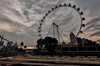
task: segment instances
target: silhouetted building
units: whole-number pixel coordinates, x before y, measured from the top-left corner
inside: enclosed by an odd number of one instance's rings
[[[76,38],[74,33],[72,31],[70,34],[70,43],[73,44],[77,44]]]

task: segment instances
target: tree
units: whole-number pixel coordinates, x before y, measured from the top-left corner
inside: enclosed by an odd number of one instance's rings
[[[21,52],[23,52],[23,49],[21,48],[18,50]]]
[[[27,48],[26,44],[24,47],[25,48]]]
[[[20,45],[23,46],[24,44],[22,41]]]
[[[21,41],[20,46],[21,46],[19,50],[21,52],[23,52],[23,48],[21,47],[25,44],[22,42]]]

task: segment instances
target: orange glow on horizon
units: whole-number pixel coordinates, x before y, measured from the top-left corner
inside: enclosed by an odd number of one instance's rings
[[[28,48],[21,47],[24,49],[38,49],[35,47],[26,47]],[[18,48],[20,48],[19,46]]]

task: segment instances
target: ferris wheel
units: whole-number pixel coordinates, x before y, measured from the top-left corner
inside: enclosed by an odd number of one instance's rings
[[[42,19],[41,19],[41,21],[40,20],[39,27],[38,26],[39,30],[38,29],[39,36],[41,40],[43,38],[45,37],[48,36],[49,33],[50,33],[50,29],[51,29],[51,27],[53,27],[52,33],[53,31],[54,37],[55,37],[55,34],[58,34],[56,33],[57,31],[55,32],[55,28],[54,27],[56,27],[57,28],[56,31],[57,29],[60,29],[62,33],[63,32],[64,35],[66,36],[65,34],[68,32],[68,31],[66,31],[67,29],[73,29],[73,30],[69,30],[69,32],[73,32],[74,30],[77,30],[76,34],[75,34],[75,37],[78,37],[78,36],[80,33],[83,33],[83,31],[82,31],[82,27],[85,27],[85,24],[83,24],[83,22],[86,19],[82,16],[83,15],[83,12],[80,12],[80,8],[76,8],[76,6],[75,5],[72,5],[69,3],[69,4],[64,3],[64,4],[61,4],[56,6],[47,11],[47,13],[46,12]],[[77,25],[78,25],[78,28],[74,29],[75,27],[77,27]],[[65,23],[67,24],[68,27],[66,27]],[[61,12],[63,12],[63,15],[61,15]],[[74,15],[74,18],[73,18],[73,16],[70,16],[70,15]],[[63,32],[63,30],[66,31],[66,33],[65,32]],[[75,12],[76,14],[72,13]],[[56,16],[58,14],[59,16]],[[79,17],[76,19],[76,17]],[[73,23],[75,21],[76,23]],[[66,28],[63,28],[65,26]],[[68,9],[70,9],[69,11]],[[53,17],[55,17],[54,19]],[[70,21],[71,19],[72,21]],[[77,19],[78,21],[76,21]],[[77,22],[79,22],[78,24]],[[61,25],[63,25],[62,27]],[[75,26],[74,28],[73,26]],[[62,31],[61,29],[63,29]],[[59,10],[62,10],[62,11]],[[77,24],[77,25],[74,24]],[[45,36],[44,36],[45,33]],[[50,15],[50,14],[52,14]],[[76,15],[77,14],[77,16]],[[62,16],[64,16],[62,17]],[[64,23],[62,24],[62,23]],[[69,24],[69,23],[71,23]],[[72,10],[72,11],[71,10]],[[59,13],[60,13],[60,14]],[[67,14],[67,15],[66,15]],[[70,16],[70,17],[69,17]],[[64,17],[64,18],[63,18]],[[66,18],[65,17],[66,17]],[[72,18],[71,18],[72,17]],[[74,20],[73,20],[74,19]],[[68,22],[69,21],[69,22]],[[50,27],[49,27],[50,26]],[[61,26],[61,27],[60,26]],[[72,27],[73,27],[73,28]],[[44,28],[44,29],[43,29]]]

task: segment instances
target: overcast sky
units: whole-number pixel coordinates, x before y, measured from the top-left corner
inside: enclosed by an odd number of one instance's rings
[[[78,36],[89,39],[96,41],[94,40],[100,40],[100,0],[0,0],[0,35],[5,35],[5,38],[14,42],[18,42],[19,43],[23,41],[27,46],[35,46],[36,44],[37,39],[39,39],[38,34],[38,29],[40,21],[46,12],[57,5],[67,3],[67,4],[70,3],[73,5],[75,5],[81,9],[81,12],[82,10],[84,14],[83,16],[87,19],[84,22],[85,25],[86,23],[86,27],[82,29],[84,33]],[[68,36],[70,32],[74,32],[76,35],[80,25],[80,19],[78,13],[74,10],[70,8],[59,8],[48,15],[45,20],[44,23],[43,28],[42,26],[43,31],[42,33],[44,34],[48,32],[50,25],[51,27],[52,22],[54,22],[61,27],[62,31],[63,29],[65,33],[66,31],[67,36]]]

